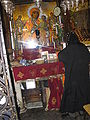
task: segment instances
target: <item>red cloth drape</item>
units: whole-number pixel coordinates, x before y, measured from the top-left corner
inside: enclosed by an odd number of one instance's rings
[[[25,66],[13,67],[13,72],[15,80],[16,81],[24,80],[29,79],[34,79],[38,77],[48,77],[52,75],[63,74],[64,74],[64,69],[63,71],[64,65],[62,62],[53,62],[55,63],[50,63],[38,64],[27,66]]]
[[[32,49],[24,48],[23,51],[23,53],[21,53],[21,50],[15,51],[14,55],[15,53],[15,59],[20,60],[20,58],[28,60],[32,60],[36,59],[41,58],[41,53],[40,55],[39,49]],[[44,51],[48,51],[48,53],[56,53],[55,48],[54,50],[53,46],[46,46],[48,47],[43,47],[41,48],[43,52]]]
[[[63,92],[63,88],[61,79],[57,77],[58,78],[50,78],[48,81],[48,85],[50,89],[50,95],[48,105],[48,110],[53,109],[55,109],[60,108],[61,98],[61,96]]]
[[[23,49],[23,59],[29,60],[33,60],[36,59],[41,58],[41,55],[38,50],[27,49]]]

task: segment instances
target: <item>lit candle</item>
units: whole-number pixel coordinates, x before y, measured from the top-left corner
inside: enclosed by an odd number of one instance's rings
[[[70,4],[67,4],[68,10],[70,10]]]
[[[67,1],[67,7],[69,11],[70,9],[70,1]]]
[[[55,43],[53,39],[53,35],[52,38],[52,42],[55,50]]]
[[[72,9],[74,6],[74,2],[72,0]]]
[[[66,15],[66,11],[67,9],[66,5],[64,5],[64,15]]]
[[[23,53],[23,45],[21,43],[21,53]]]
[[[61,25],[61,16],[59,16],[59,22]]]
[[[84,4],[84,0],[82,0],[82,6]]]
[[[76,0],[76,10],[78,10],[78,2],[80,1]]]
[[[52,37],[52,43],[53,41],[53,35]]]
[[[54,48],[55,50],[55,42],[53,40]]]
[[[56,36],[58,33],[57,24],[56,27]]]

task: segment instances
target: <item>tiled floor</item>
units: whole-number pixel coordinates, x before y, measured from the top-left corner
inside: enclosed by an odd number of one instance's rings
[[[44,108],[37,108],[33,109],[30,109],[25,112],[26,113],[21,114],[21,120],[62,120],[61,116],[61,113],[58,111],[53,110],[51,111],[45,111]],[[90,118],[87,118],[87,117],[83,119],[83,118],[79,116],[80,117],[78,117],[74,119],[69,118],[67,117],[64,119],[63,120],[90,120]]]

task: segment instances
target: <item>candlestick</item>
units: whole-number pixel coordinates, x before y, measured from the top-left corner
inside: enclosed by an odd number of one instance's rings
[[[56,36],[58,33],[57,24],[56,27]]]
[[[82,6],[84,4],[84,0],[82,0]]]
[[[74,8],[74,2],[72,0],[72,8]]]
[[[59,22],[61,25],[61,16],[59,16]]]
[[[21,53],[23,53],[23,45],[21,43]]]
[[[53,35],[52,38],[52,42],[55,50],[55,43],[53,39]]]
[[[54,48],[55,50],[55,42],[53,40]]]
[[[76,0],[76,9],[78,12],[78,2],[80,1]]]
[[[53,41],[53,35],[52,37],[52,43]]]

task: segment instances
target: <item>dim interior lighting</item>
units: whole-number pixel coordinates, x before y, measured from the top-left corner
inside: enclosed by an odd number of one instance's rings
[[[74,3],[75,2],[71,1],[72,5],[72,9],[74,7]]]

